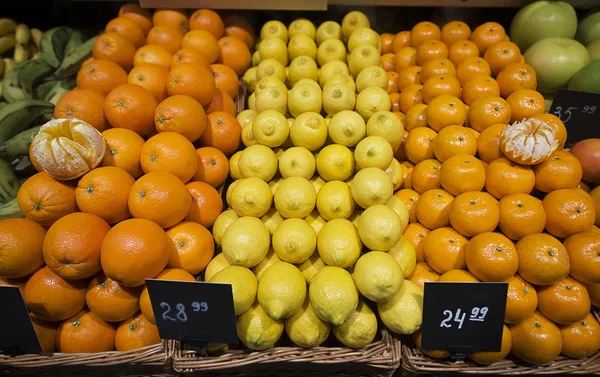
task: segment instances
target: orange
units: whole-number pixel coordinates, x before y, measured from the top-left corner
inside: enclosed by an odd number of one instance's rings
[[[19,189],[17,196],[18,206],[25,217],[38,223],[43,226],[49,226],[59,219],[66,215],[77,211],[77,207],[75,197],[75,188],[67,183],[55,180],[46,173],[42,172],[34,175],[26,180]]]
[[[388,93],[398,93],[398,73],[397,73],[393,71],[389,71],[387,72],[388,80]]]
[[[583,320],[589,313],[591,309],[591,304],[589,295],[587,290],[583,284],[569,277],[568,277],[555,284],[538,287],[538,310],[549,319],[558,324],[571,324]]]
[[[484,76],[488,77],[491,76],[491,68],[488,62],[482,58],[478,57],[469,57],[460,62],[456,68],[456,76],[462,86],[468,81],[477,76]]]
[[[392,92],[390,93],[388,88],[391,106],[391,111],[395,113],[401,114],[405,114],[400,111],[400,107],[399,102],[400,94],[397,92]],[[391,73],[396,73],[394,72],[388,72],[388,74]]]
[[[167,92],[169,96],[180,94],[189,96],[197,100],[203,107],[210,103],[214,96],[216,88],[215,80],[210,69],[201,65],[192,63],[185,63],[175,66],[170,70],[167,82]]]
[[[42,352],[46,352],[50,353],[55,351],[56,347],[56,338],[57,324],[54,322],[46,321],[38,318],[34,316],[30,315],[31,320],[37,337],[41,347]]]
[[[487,22],[482,24],[475,29],[473,31],[470,38],[478,47],[480,51],[480,54],[484,54],[489,47],[493,45],[506,39],[506,34],[504,28],[499,24],[495,22]]]
[[[152,221],[144,219],[128,219],[112,227],[105,237],[102,244],[101,255],[102,268],[106,276],[126,287],[135,287],[143,285],[146,278],[153,278],[161,272],[167,264],[171,254],[172,243],[162,228]],[[168,174],[166,173],[151,173],[155,174]],[[170,182],[161,182],[167,184]]]
[[[496,79],[497,79],[500,89],[502,97],[506,98],[515,91],[522,89],[530,89],[535,90],[537,87],[537,79],[535,71],[532,67],[524,63],[516,62],[518,63],[511,63],[505,66],[498,74]]]
[[[214,147],[222,151],[224,154],[229,155],[237,151],[241,140],[241,127],[235,117],[226,113],[217,111],[208,115],[208,122],[206,131],[202,135],[199,141],[199,146],[209,146]]]
[[[569,273],[570,266],[568,253],[565,247],[555,238],[550,235],[543,233],[535,233],[523,237],[516,245],[517,251],[519,255],[519,275],[528,282],[538,285],[549,285],[557,283],[566,278]]]
[[[128,18],[122,17],[117,17],[108,22],[105,28],[105,33],[115,32],[121,35],[129,40],[138,48],[145,44],[145,35],[141,27],[137,23],[132,20]]]
[[[111,125],[116,128],[123,128],[131,130],[142,136],[150,135],[155,130],[153,119],[158,102],[154,94],[139,85],[129,84],[125,84],[114,89],[106,96],[105,103],[105,113],[108,120]]]
[[[194,63],[208,67],[210,64],[207,58],[203,54],[196,50],[192,49],[178,49],[173,55],[170,64],[171,69],[176,66],[181,64],[188,63]]]
[[[229,164],[226,155],[216,148],[210,147],[196,148],[196,153],[198,157],[198,166],[196,174],[194,176],[194,180],[201,181],[209,184],[214,187],[219,187],[226,181],[229,171]]]
[[[508,237],[514,240],[519,240],[525,236],[531,234],[539,233],[544,230],[546,222],[546,215],[541,200],[524,193],[515,193],[503,197],[499,202],[500,214],[499,226],[501,231]]]
[[[412,29],[410,33],[410,43],[412,47],[417,47],[425,41],[430,40],[440,40],[441,36],[441,31],[438,26],[431,22],[424,21],[416,24]]]
[[[491,96],[477,99],[469,105],[468,118],[468,122],[470,127],[480,132],[493,125],[498,124],[508,124],[511,119],[511,108],[507,101],[500,97],[496,96]]]
[[[564,245],[568,252],[571,265],[570,275],[574,278],[586,284],[596,284],[600,283],[600,233],[592,232],[584,232],[570,236],[564,241]]]
[[[486,163],[490,163],[494,160],[503,156],[499,146],[500,142],[500,136],[503,130],[507,125],[505,124],[496,124],[486,128],[482,131],[477,139],[477,153],[480,159],[486,162]]]
[[[447,126],[440,131],[433,142],[433,150],[436,157],[439,161],[444,162],[455,155],[464,154],[474,156],[477,150],[477,140],[471,131],[466,127],[452,125],[454,126]]]
[[[409,161],[405,161],[401,162],[403,178],[403,182],[401,186],[401,188],[405,188],[412,189],[411,180],[411,175],[415,165]]]
[[[477,278],[467,271],[458,269],[454,269],[446,272],[439,277],[438,282],[457,282],[476,283],[480,281]]]
[[[411,335],[411,339],[416,346],[425,354],[430,357],[439,359],[443,359],[449,357],[449,353],[446,351],[424,350],[420,347],[422,347],[422,329],[419,329]],[[423,286],[420,287],[423,289]]]
[[[206,129],[207,119],[204,108],[194,98],[183,95],[175,95],[165,99],[157,106],[154,116],[154,122],[156,129],[159,133],[164,132],[174,132],[183,136],[191,142],[197,141]]]
[[[174,246],[171,250],[171,256],[167,265],[170,268],[177,268],[182,269],[193,275],[200,273],[204,270],[214,255],[214,242],[211,233],[203,225],[190,221],[182,222],[167,230],[167,235],[172,241]]]
[[[128,83],[131,84],[141,86],[153,94],[157,101],[162,101],[166,96],[166,83],[168,74],[168,70],[166,68],[153,64],[145,64],[134,67],[130,72],[128,76]]]
[[[112,90],[120,85],[127,83],[127,72],[120,66],[111,60],[99,59],[94,59],[93,61],[84,65],[79,71],[77,75],[77,85],[79,89],[90,89],[99,93],[104,96],[108,94]]]
[[[188,281],[192,282],[196,280],[192,275],[185,271],[181,269],[174,268],[172,269],[166,269],[156,276],[155,279],[160,280]],[[144,288],[140,297],[140,308],[146,320],[152,324],[156,324],[156,322],[152,306],[147,287]]]
[[[512,347],[511,352],[519,358],[527,362],[535,364],[545,364],[553,360],[560,354],[562,347],[561,333],[558,327],[539,312],[535,312],[534,314],[522,322],[509,327],[512,335]]]
[[[457,41],[461,41],[468,40],[471,35],[471,30],[469,26],[465,23],[460,21],[451,21],[444,25],[441,31],[441,41],[449,46]]]
[[[453,64],[449,59],[445,58],[436,58],[427,60],[422,66],[421,75],[421,84],[431,77],[439,75],[445,75],[456,76],[456,70]]]
[[[444,95],[450,95],[460,99],[461,95],[461,85],[456,77],[448,75],[437,75],[439,76],[434,76],[428,79],[424,82],[422,90],[423,102],[429,103],[436,97]]]
[[[224,90],[227,93],[233,98],[237,97],[239,90],[239,80],[237,75],[235,71],[226,65],[222,64],[213,64],[209,67],[211,67],[215,81],[216,88]]]
[[[421,67],[415,65],[403,68],[398,72],[397,81],[397,88],[399,92],[401,92],[410,85],[415,84],[420,84],[421,82],[420,76],[422,69]]]
[[[600,307],[600,284],[585,284],[591,299],[592,305],[596,307]]]
[[[122,352],[134,350],[160,343],[161,341],[157,326],[149,322],[141,312],[139,312],[128,319],[120,323],[116,331],[115,344],[115,349]]]
[[[46,231],[42,226],[32,220],[19,218],[11,218],[0,221],[0,243],[2,246],[2,257],[0,260],[0,276],[12,279],[25,277],[34,272],[44,264],[42,249],[43,242]]]
[[[158,65],[166,69],[170,68],[171,61],[173,58],[173,54],[164,47],[159,45],[147,45],[138,49],[134,57],[134,67],[146,64],[153,64]]]
[[[394,34],[388,33],[382,33],[380,36],[380,44],[382,52],[382,54],[393,53],[393,43],[395,36]]]
[[[503,157],[490,162],[486,171],[486,191],[498,199],[500,199],[507,195],[518,193],[528,194],[533,190],[535,183],[535,174],[530,166],[519,165]]]
[[[595,204],[596,208],[600,209],[600,188],[597,187],[590,191],[590,195]],[[599,210],[597,211],[596,212],[596,219],[595,224],[596,226],[600,225],[600,210]]]
[[[411,184],[414,190],[421,194],[428,190],[441,188],[440,183],[440,173],[442,165],[439,160],[431,159],[424,160],[415,165],[411,175]]]
[[[517,251],[512,241],[505,236],[498,233],[488,232],[477,235],[470,240],[466,248],[466,261],[469,271],[481,281],[490,282],[499,282],[506,281],[510,278],[517,272],[519,265]]]
[[[443,189],[433,189],[422,193],[415,207],[415,214],[418,221],[424,226],[432,230],[450,225],[449,219],[450,213],[449,213],[451,205],[455,197]]]
[[[448,47],[442,42],[438,40],[426,40],[421,43],[417,48],[416,59],[416,64],[422,66],[427,61],[433,59],[448,58]]]
[[[393,53],[383,53],[380,58],[380,66],[387,72],[395,70],[395,54]]]
[[[219,38],[223,35],[224,31],[224,25],[223,21],[219,15],[215,12],[211,10],[207,9],[199,9],[192,14],[189,19],[189,25],[191,30],[205,30],[210,32],[215,38]]]
[[[530,118],[545,112],[545,100],[542,94],[532,89],[520,89],[509,95],[506,100],[511,109],[511,122],[518,121],[526,118]]]
[[[477,158],[470,154],[457,154],[445,160],[441,168],[440,181],[441,186],[451,194],[456,196],[469,191],[479,191],[484,188],[486,175],[484,166]]]
[[[174,53],[180,49],[182,45],[183,33],[179,31],[179,29],[166,25],[156,25],[147,33],[147,44],[160,45],[167,49],[170,53]]]
[[[416,59],[417,49],[413,47],[407,47],[402,48],[395,53],[395,68],[396,72],[400,72],[404,68],[416,65]]]
[[[465,60],[472,57],[479,57],[479,50],[477,46],[472,42],[468,40],[459,40],[449,45],[449,50],[448,57],[451,62],[456,66],[457,66]]]
[[[213,187],[205,182],[195,181],[196,182],[191,182],[186,185],[192,197],[192,203],[185,219],[185,220],[195,222],[200,224],[209,229],[223,210],[223,202],[217,190]]]
[[[402,138],[400,143],[394,151],[394,158],[395,158],[399,161],[407,162],[406,161],[407,159],[405,151],[405,142],[408,135],[408,133],[405,129],[403,132]],[[406,178],[406,173],[404,170],[405,168],[403,167],[403,177]],[[406,181],[403,181],[402,185],[404,185]],[[398,112],[400,114],[404,114],[399,112]],[[400,121],[404,122],[403,120]]]
[[[427,127],[418,127],[409,132],[405,144],[406,157],[415,164],[426,159],[434,159],[433,146],[433,141],[437,134],[435,131]]]
[[[410,47],[411,33],[410,31],[401,31],[395,35],[392,44],[392,48],[394,53],[396,53],[401,49],[405,47]]]
[[[145,36],[152,27],[152,13],[149,9],[145,9],[141,7],[138,3],[131,2],[123,5],[119,10],[118,16],[127,18],[135,22],[142,30]]]
[[[507,298],[505,316],[505,323],[509,323],[513,324],[522,322],[533,314],[536,310],[538,302],[537,293],[533,286],[524,280],[519,275],[515,275],[507,280],[508,286]]]
[[[415,207],[419,199],[420,195],[419,193],[412,189],[401,189],[394,193],[394,195],[402,200],[405,204],[409,213],[409,223],[417,223],[415,212]]]
[[[567,132],[566,128],[564,124],[556,115],[547,113],[540,114],[536,114],[535,118],[547,123],[551,126],[554,131],[558,144],[559,148],[563,148],[565,144],[567,137]]]
[[[113,32],[108,32],[99,36],[94,43],[92,50],[92,55],[94,59],[103,59],[112,61],[120,66],[128,72],[133,66],[133,61],[136,50],[134,43],[120,34]]]
[[[476,76],[471,79],[463,83],[463,91],[462,93],[464,102],[468,105],[471,105],[476,99],[483,98],[489,96],[500,96],[500,89],[498,83],[492,77],[486,76]]]
[[[426,113],[427,105],[423,104],[415,104],[408,109],[405,116],[404,125],[404,131],[411,131],[418,127],[427,127],[426,117]]]
[[[182,35],[186,33],[189,29],[189,25],[187,16],[185,12],[181,10],[167,9],[156,9],[153,15],[153,22],[154,26],[168,26],[173,28],[179,31]]]
[[[443,227],[431,231],[427,236],[423,242],[423,248],[425,259],[429,266],[438,273],[442,274],[453,269],[463,269],[466,267],[465,260],[465,254],[467,246],[469,242],[465,237],[458,233],[454,229],[447,227]]]
[[[227,36],[234,37],[244,41],[249,48],[253,48],[256,36],[252,27],[251,23],[242,17],[234,14],[231,14],[224,19],[225,28],[224,33]]]
[[[558,141],[555,135],[553,126],[536,118],[529,118],[514,123],[503,130],[500,140],[500,147],[505,156],[515,162],[526,165],[535,165],[547,160],[558,147]]]
[[[23,293],[23,299],[29,310],[32,314],[41,319],[51,321],[59,321],[64,320],[78,313],[85,305],[85,297],[87,282],[83,280],[65,280],[51,271],[49,267],[43,267],[31,275],[25,286]]]
[[[536,180],[535,188],[546,193],[560,189],[573,188],[577,187],[582,177],[582,169],[581,164],[575,156],[568,152],[560,150],[553,153],[550,158],[540,164],[535,166],[534,169]]]
[[[490,65],[493,76],[496,76],[503,68],[512,63],[519,63],[522,57],[519,47],[515,43],[508,41],[501,41],[488,47],[484,54],[484,58]]]
[[[118,322],[126,320],[135,314],[139,309],[139,298],[143,287],[125,287],[113,280],[105,276],[104,273],[99,273],[89,283],[86,294],[86,302],[90,311],[98,316],[102,320],[110,322]]]
[[[587,197],[576,189],[560,189],[547,194],[543,200],[543,205],[547,215],[546,230],[551,234],[560,238],[565,238],[588,229],[594,225],[596,214],[596,210],[593,202]]]
[[[460,233],[468,237],[487,232],[491,232],[497,227],[499,220],[499,208],[496,200],[489,193],[472,191],[463,193],[455,197],[449,208],[449,220],[452,227]]]
[[[409,223],[404,232],[403,236],[408,239],[415,248],[417,256],[417,261],[421,262],[425,261],[424,257],[423,248],[423,241],[429,233],[431,231],[425,227],[420,224],[415,222],[416,223]]]
[[[512,347],[512,338],[511,333],[508,327],[504,324],[502,333],[501,350],[496,352],[476,352],[468,354],[468,357],[472,360],[477,363],[486,365],[488,364],[492,364],[503,359],[508,356]]]
[[[400,94],[398,99],[399,107],[402,112],[406,113],[410,107],[414,106],[414,105],[423,103],[422,92],[423,86],[418,84],[413,84],[405,87]]]
[[[562,354],[572,358],[584,358],[589,357],[597,353],[600,348],[600,325],[596,319],[591,314],[587,314],[587,316],[582,320],[570,325],[560,327],[562,339]]]
[[[216,62],[220,55],[220,49],[216,38],[209,32],[205,30],[192,30],[185,34],[181,44],[181,48],[188,49],[194,49],[202,53],[210,63]]]
[[[104,321],[87,309],[84,309],[75,315],[67,319],[58,326],[56,337],[56,345],[59,350],[64,353],[92,353],[113,351],[114,349],[116,331],[115,326]]]
[[[64,94],[57,102],[54,111],[54,117],[71,119],[76,118],[83,120],[101,132],[105,130],[109,125],[104,112],[104,104],[105,100],[103,95],[93,90],[85,89],[75,89]]]
[[[466,117],[466,111],[463,103],[457,96],[449,95],[439,95],[428,102],[426,113],[427,124],[435,131],[439,132],[444,128],[452,125],[457,126],[461,126],[465,123]]]
[[[104,131],[102,134],[107,146],[107,151],[103,160],[102,166],[115,166],[121,168],[131,175],[135,180],[143,174],[140,163],[141,151],[145,140],[136,133],[130,130],[122,128],[114,128]]]
[[[425,262],[417,262],[416,266],[411,275],[406,278],[416,285],[424,291],[424,286],[425,282],[432,282],[437,281],[440,275],[436,272]]]

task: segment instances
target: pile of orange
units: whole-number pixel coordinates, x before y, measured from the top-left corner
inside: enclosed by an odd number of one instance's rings
[[[561,354],[577,358],[588,357],[600,350],[600,324],[590,313],[591,305],[600,306],[600,231],[593,198],[583,189],[581,164],[573,155],[563,149],[567,134],[564,124],[554,115],[546,114],[544,97],[536,91],[536,75],[499,24],[488,22],[472,30],[464,22],[452,21],[441,28],[430,22],[421,22],[410,31],[381,35],[382,49],[381,66],[388,71],[389,91],[393,109],[404,118],[405,131],[403,144],[394,152],[403,167],[404,185],[395,195],[405,202],[410,211],[410,223],[404,234],[416,247],[418,264],[410,280],[422,287],[426,281],[489,282],[509,282],[502,352],[469,355],[476,362],[489,363],[505,358],[509,352],[527,362],[542,364],[550,362]],[[557,141],[557,149],[544,161],[535,165],[503,150],[500,140],[506,126],[526,118],[540,119]],[[447,357],[448,353],[425,351],[432,357]]]
[[[79,352],[126,351],[160,342],[148,293],[144,286],[146,278],[195,281],[195,276],[204,270],[214,254],[214,241],[209,230],[222,210],[222,200],[216,188],[224,184],[229,172],[228,156],[237,151],[240,141],[241,128],[236,118],[234,99],[238,94],[239,77],[251,63],[249,45],[254,44],[254,34],[244,20],[237,18],[222,20],[217,13],[206,9],[197,10],[190,16],[179,10],[146,10],[133,3],[123,6],[93,46],[93,58],[83,64],[77,76],[78,88],[64,95],[56,105],[55,118],[79,118],[101,131],[108,147],[101,165],[75,181],[58,181],[41,171],[21,185],[17,200],[25,219],[11,219],[0,222],[0,240],[3,250],[0,266],[0,284],[19,285],[44,351]]]

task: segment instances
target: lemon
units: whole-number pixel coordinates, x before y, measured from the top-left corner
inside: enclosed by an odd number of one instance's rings
[[[296,118],[300,115],[307,112],[320,113],[322,106],[322,93],[318,85],[314,85],[307,83],[298,83],[289,91],[288,102],[287,106],[291,115]]]
[[[238,216],[249,216],[260,217],[268,212],[271,206],[273,197],[269,185],[262,179],[255,177],[238,180],[231,193],[231,208],[236,212]]]
[[[326,220],[330,220],[338,218],[347,219],[354,211],[355,207],[355,203],[352,197],[350,187],[344,182],[338,180],[334,180],[326,183],[321,189],[317,195],[317,202],[316,206],[321,217]]]
[[[346,146],[335,144],[324,147],[318,154],[316,161],[317,170],[320,176],[326,181],[339,180],[343,181],[350,177],[354,171],[354,159],[351,151]]]
[[[357,29],[364,27],[370,27],[370,23],[368,17],[363,13],[359,11],[352,11],[347,14],[343,18],[341,26],[344,39],[348,40],[353,32]]]
[[[398,215],[401,221],[401,232],[403,233],[407,226],[409,222],[409,212],[407,207],[403,200],[394,195],[390,199],[386,204],[390,208]]]
[[[310,304],[310,300],[307,298],[298,312],[286,320],[285,325],[285,329],[288,336],[293,343],[301,347],[308,348],[316,347],[323,343],[328,338],[330,331],[330,324],[325,322],[318,318]]]
[[[273,179],[267,183],[269,184],[269,185],[274,196],[279,186],[283,179],[281,178],[275,178],[277,179]]]
[[[236,324],[238,336],[244,345],[250,349],[255,350],[264,350],[273,347],[283,333],[284,329],[284,324],[283,320],[272,320],[263,309],[257,301],[247,311],[237,318]]]
[[[398,334],[411,334],[418,330],[421,326],[422,321],[423,303],[423,291],[413,283],[405,279],[399,291],[388,302],[381,302],[377,304],[379,314],[382,321],[389,329]]]
[[[293,59],[290,65],[289,70],[288,79],[292,87],[299,81],[303,79],[308,79],[312,80],[316,82],[319,77],[319,71],[316,62],[310,57],[305,55],[301,55]]]
[[[255,106],[256,110],[259,114],[265,111],[270,110],[275,110],[279,112],[285,117],[284,115],[287,114],[287,91],[288,90],[284,91],[279,88],[275,87],[267,87],[257,92]]]
[[[296,84],[303,85],[305,84],[313,86],[317,89],[321,90],[321,88],[319,84],[314,80],[305,78],[298,81]]]
[[[315,159],[310,151],[302,147],[294,147],[287,149],[279,159],[279,170],[283,178],[294,177],[301,177],[306,179],[310,179],[313,177],[316,167]]]
[[[405,237],[401,235],[400,239],[388,252],[397,262],[402,268],[403,278],[406,278],[411,275],[416,267],[417,260],[415,248],[413,244]]]
[[[318,112],[305,112],[307,113],[300,114],[294,121],[290,129],[290,137],[294,145],[298,147],[303,147],[312,152],[317,150],[325,144],[327,137],[327,125],[323,117]]]
[[[231,207],[232,199],[232,193],[235,187],[239,182],[239,180],[234,180],[236,181],[231,182],[227,189],[226,194],[226,200],[227,204]]]
[[[385,170],[392,182],[394,191],[398,190],[402,185],[404,181],[402,166],[397,159],[393,158],[392,161],[386,170]]]
[[[283,218],[303,218],[309,215],[314,208],[316,200],[316,193],[311,183],[304,178],[298,177],[290,177],[283,180],[280,184],[275,194],[274,198],[275,206]]]
[[[301,271],[307,283],[310,284],[315,274],[326,266],[318,253],[319,252],[314,252],[306,261],[298,265],[299,270]]]
[[[355,264],[359,258],[362,250],[362,244],[357,229],[349,220],[343,219],[332,219],[325,224],[319,233],[317,239],[317,247],[319,254],[325,263],[330,266],[334,266],[343,268],[347,268]]]
[[[339,73],[332,75],[327,81],[325,85],[326,86],[332,84],[343,84],[345,85],[354,92],[356,91],[356,85],[351,75],[346,73]]]
[[[211,260],[204,271],[205,281],[209,281],[215,275],[222,270],[230,266],[231,266],[225,257],[223,253],[219,253]]]
[[[320,216],[319,212],[315,209],[306,217],[304,219],[308,224],[312,226],[316,233],[318,236],[318,234],[323,226],[325,225],[326,221]]]
[[[351,53],[355,49],[362,46],[369,45],[375,47],[380,54],[381,52],[380,38],[379,34],[369,27],[360,27],[362,28],[355,29],[350,36],[347,43],[348,45],[348,51]]]
[[[243,178],[258,177],[266,182],[273,178],[277,171],[277,163],[278,163],[276,154],[269,148],[267,146],[256,144],[248,147],[244,150],[238,161],[238,167]],[[253,132],[254,130],[254,121],[253,123]]]
[[[272,110],[264,110],[257,115],[251,125],[251,135],[256,142],[260,144],[271,148],[275,148],[283,144],[289,135],[289,128],[287,120],[279,111],[270,109]],[[259,95],[259,96],[268,91],[269,90],[263,90]]]
[[[352,87],[342,83],[333,83],[325,85],[323,92],[323,107],[327,114],[333,117],[338,113],[345,110],[354,110],[356,102],[356,95]]]
[[[320,66],[324,66],[328,62],[336,60],[339,60],[346,63],[347,55],[347,51],[345,46],[343,42],[339,40],[335,39],[330,39],[322,42],[319,46],[317,50],[317,61]]]
[[[323,88],[328,80],[333,76],[337,74],[344,74],[349,75],[349,69],[347,65],[344,61],[338,60],[331,60],[322,66],[319,72],[319,83]]]
[[[353,197],[356,203],[363,208],[367,208],[373,205],[380,204],[386,204],[390,199],[393,194],[393,187],[392,182],[386,172],[378,168],[365,168],[356,173],[352,181],[351,189]]]
[[[258,144],[258,143],[254,137],[252,129],[252,123],[249,123],[242,126],[242,131],[241,136],[244,146],[248,147],[252,145]]]
[[[284,262],[279,262],[272,265],[264,271],[258,285],[258,301],[265,311],[271,318],[276,320],[290,317],[300,310],[306,297],[306,283],[303,275],[294,265]]]
[[[355,146],[359,141],[363,139],[366,133],[366,128],[364,119],[356,112],[348,110],[343,110],[332,117],[328,126],[329,136],[334,143],[350,147]]]
[[[380,136],[385,138],[389,142],[393,149],[397,148],[401,144],[404,127],[399,118],[394,114],[392,112],[383,110],[384,111],[379,111],[373,114],[369,119],[366,126],[368,136]]]
[[[281,22],[277,20],[272,20],[265,23],[261,29],[260,36],[261,40],[272,37],[276,37],[281,39],[284,43],[288,43],[288,31],[285,25]]]
[[[289,263],[298,264],[305,262],[316,250],[317,234],[311,225],[303,219],[295,218],[284,220],[275,231],[272,238],[272,244],[275,251],[281,260]]]
[[[376,86],[386,90],[388,89],[388,78],[387,73],[382,67],[372,65],[365,68],[360,72],[356,78],[356,88],[359,93],[366,88],[372,86]]]
[[[255,301],[257,293],[258,282],[256,277],[248,268],[237,266],[230,266],[220,271],[210,279],[210,283],[226,283],[231,285],[233,297],[235,313],[236,316],[243,314]]]
[[[287,93],[288,91],[287,87],[283,81],[277,77],[273,76],[266,76],[261,79],[261,80],[257,82],[257,84],[255,88],[255,92],[257,95],[264,89],[274,87],[278,88],[283,92]]]
[[[256,50],[252,55],[251,63],[253,68],[257,67],[260,63],[261,62],[260,55],[258,50]]]
[[[232,209],[227,209],[220,214],[215,221],[212,228],[212,232],[214,240],[217,245],[221,245],[221,239],[227,228],[231,223],[239,218],[236,212]]]
[[[366,68],[370,66],[378,66],[380,63],[380,57],[378,49],[370,45],[364,45],[366,46],[361,46],[353,50],[350,54],[348,58],[348,65],[351,73],[356,79],[361,71]]]
[[[326,266],[319,271],[313,278],[309,288],[309,293],[310,303],[317,316],[321,319],[336,326],[341,324],[349,318],[356,309],[359,301],[358,292],[354,281],[349,273],[342,268],[336,267]]]
[[[360,218],[361,213],[360,209],[355,209],[355,210],[352,215],[348,218],[349,222],[350,220],[354,226],[358,229],[358,222]]]
[[[358,231],[362,241],[370,250],[389,251],[400,239],[402,232],[401,227],[402,223],[399,216],[389,207],[384,204],[379,204],[368,207],[361,215],[358,224]]]
[[[385,302],[391,299],[399,290],[403,282],[403,273],[401,267],[391,255],[382,251],[371,251],[361,256],[354,267],[353,277],[360,293],[368,299],[375,302]]]
[[[338,326],[334,326],[332,330],[335,337],[343,344],[348,347],[357,349],[365,347],[372,342],[377,334],[378,326],[377,317],[368,305],[361,300],[356,309],[345,322]]]
[[[315,191],[318,195],[318,191],[319,192],[321,187],[327,182],[318,175],[315,175],[309,180],[315,189]]]
[[[281,156],[282,156],[285,151],[285,149],[280,147],[278,148],[274,148],[273,151],[276,155],[278,160],[279,160]],[[287,124],[287,120],[286,118],[286,122]]]
[[[278,61],[285,66],[288,64],[288,55],[286,43],[282,41],[282,39],[275,37],[269,37],[265,39],[262,39],[258,48],[259,53],[262,61],[269,59],[274,59]]]
[[[316,39],[317,45],[321,44],[325,41],[329,39],[335,39],[342,40],[342,34],[341,25],[334,21],[325,21],[317,28],[316,33]]]
[[[276,263],[281,261],[277,255],[271,247],[263,260],[259,264],[252,268],[252,271],[255,275],[259,281],[263,273],[272,265]]]
[[[305,35],[300,34],[293,37],[290,40],[287,51],[289,56],[289,59],[292,60],[300,56],[307,56],[314,60],[317,58],[317,46],[314,40],[309,37]]]
[[[243,178],[239,170],[239,158],[240,158],[243,151],[238,151],[231,156],[229,160],[229,170],[231,178],[235,180]]]
[[[242,79],[247,88],[250,92],[254,92],[256,84],[257,84],[257,68],[255,67],[251,67],[246,71],[242,77]]]
[[[270,58],[266,59],[262,59],[260,63],[258,64],[256,73],[258,82],[259,81],[266,77],[272,76],[277,78],[281,81],[284,82],[286,78],[285,67],[281,62],[275,59]]]
[[[376,167],[382,169],[387,169],[393,161],[393,150],[389,143],[383,138],[379,136],[368,136],[359,142],[356,146],[354,153],[356,164],[359,169],[370,167]]]
[[[270,234],[267,228],[261,220],[255,217],[241,217],[229,225],[222,238],[222,252],[230,265],[237,265],[249,268],[256,266],[266,255],[270,246]]]
[[[379,87],[370,86],[366,88],[357,95],[356,102],[356,111],[368,122],[372,115],[383,110],[388,112],[391,108],[391,103],[387,91]],[[368,133],[368,124],[367,126],[367,135]],[[400,138],[402,134],[400,133]]]
[[[239,113],[236,118],[241,126],[243,127],[247,124],[252,123],[257,114],[258,113],[254,110],[246,109]]]
[[[273,235],[278,226],[284,221],[284,218],[279,214],[275,208],[271,208],[268,212],[261,217],[261,221],[266,225],[271,235]]]
[[[296,19],[289,24],[288,30],[288,34],[291,41],[294,37],[298,35],[302,35],[306,36],[312,40],[314,40],[316,35],[316,30],[315,26],[312,22],[307,19]]]
[[[247,99],[248,105],[248,109],[252,110],[256,110],[255,101],[256,103],[256,93],[251,93],[249,97],[248,95],[248,101]]]

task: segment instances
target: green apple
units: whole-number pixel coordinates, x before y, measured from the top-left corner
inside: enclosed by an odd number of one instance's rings
[[[554,37],[573,38],[577,30],[577,16],[573,7],[566,2],[560,1],[536,1],[523,8],[515,15],[510,26],[510,36],[511,40],[518,45],[521,51],[525,51],[536,42],[545,38]]]
[[[585,65],[590,62],[590,56],[588,51],[584,45],[572,39],[564,38],[547,38],[537,42],[526,51],[524,55],[526,62],[534,68],[537,76],[538,90],[543,93],[554,93],[558,89],[566,86],[574,75]]]
[[[591,60],[600,60],[600,39],[599,39],[587,45],[587,48],[590,55]]]
[[[600,60],[595,60],[585,66],[576,73],[572,78],[569,84],[568,89],[583,91],[587,92],[600,93]]]
[[[586,46],[594,41],[600,40],[600,10],[596,9],[589,12],[582,18],[578,26],[577,32],[575,38]]]

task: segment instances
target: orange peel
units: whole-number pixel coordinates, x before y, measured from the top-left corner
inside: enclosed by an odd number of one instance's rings
[[[514,122],[512,125],[505,127],[500,136],[500,148],[504,155],[512,161],[519,164],[526,165],[534,165],[542,163],[546,160],[557,150],[559,143],[555,129],[548,123],[536,118],[530,118]]]

